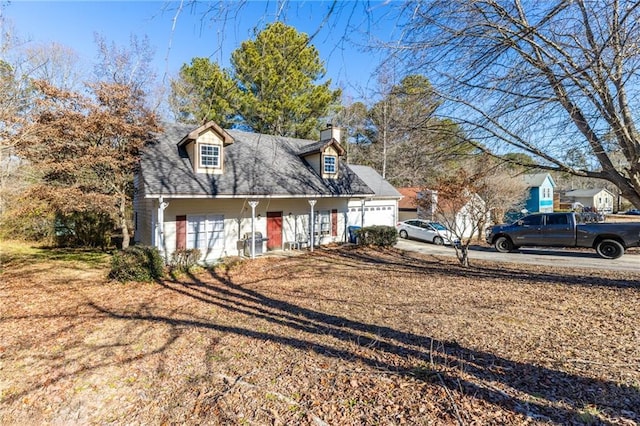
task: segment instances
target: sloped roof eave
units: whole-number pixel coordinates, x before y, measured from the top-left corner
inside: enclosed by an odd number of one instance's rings
[[[216,123],[212,121],[206,123],[191,131],[178,142],[178,147],[182,147],[190,141],[196,140],[202,133],[208,129],[213,129],[217,133],[223,138],[223,144],[226,145],[232,144],[234,141],[233,137],[230,135]]]
[[[343,156],[346,152],[344,148],[333,138],[325,141],[321,141],[311,145],[302,151],[297,154],[301,157],[307,156],[311,154],[323,152],[327,147],[332,146],[338,151],[338,155]]]
[[[173,199],[246,199],[250,198],[265,199],[302,199],[325,198],[366,198],[376,196],[372,193],[342,194],[236,194],[232,195],[226,194],[218,194],[214,195],[208,194],[183,194],[161,193],[146,193],[143,198],[150,199],[155,199],[162,197]],[[391,197],[383,197],[387,199]]]

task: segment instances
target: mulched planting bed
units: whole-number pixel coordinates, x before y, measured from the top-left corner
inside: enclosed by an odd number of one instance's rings
[[[0,277],[0,424],[77,424],[100,423],[153,424],[293,424],[334,425],[391,424],[638,424],[640,415],[640,274],[586,271],[476,262],[469,268],[460,268],[455,260],[398,251],[339,246],[290,257],[264,257],[149,284],[108,282],[108,265],[51,259],[22,262],[18,256],[5,262]]]

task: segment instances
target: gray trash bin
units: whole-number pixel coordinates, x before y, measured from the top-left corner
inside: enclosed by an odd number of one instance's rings
[[[255,232],[255,256],[263,255],[263,242],[267,239],[263,238],[263,237],[261,232]],[[244,236],[244,255],[248,257],[252,257],[252,245],[253,247],[252,238],[252,234],[247,232]]]

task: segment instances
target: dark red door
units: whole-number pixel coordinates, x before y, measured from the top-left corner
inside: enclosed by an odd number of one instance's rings
[[[187,224],[187,219],[185,215],[180,216],[176,216],[176,249],[180,250],[181,249],[186,249]]]
[[[282,249],[282,212],[267,212],[267,233],[266,237],[268,238],[267,245],[267,250],[278,249]]]
[[[337,236],[338,214],[338,213],[337,209],[333,209],[331,212],[331,236]]]

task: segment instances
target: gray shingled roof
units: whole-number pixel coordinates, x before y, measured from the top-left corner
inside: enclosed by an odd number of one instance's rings
[[[367,186],[373,190],[376,196],[385,197],[394,197],[401,198],[402,194],[388,182],[378,173],[371,167],[360,165],[350,165],[350,167],[356,174]]]
[[[592,197],[603,191],[609,192],[612,196],[613,194],[605,188],[595,188],[593,189],[588,189],[572,190],[565,193],[565,196],[572,197]]]
[[[201,197],[206,196],[218,197],[273,196],[281,197],[292,196],[369,196],[375,193],[341,160],[337,179],[323,179],[298,155],[306,146],[317,143],[317,141],[272,136],[233,130],[226,130],[234,139],[234,143],[224,148],[224,174],[212,175],[194,172],[185,149],[177,146],[178,142],[193,129],[194,125],[174,124],[165,124],[163,133],[157,136],[157,141],[146,148],[141,159],[141,176],[145,187],[144,191],[147,196]]]

